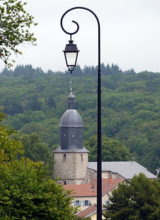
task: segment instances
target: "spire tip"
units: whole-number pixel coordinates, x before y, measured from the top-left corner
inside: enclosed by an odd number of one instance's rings
[[[72,80],[70,80],[70,92],[72,92]]]

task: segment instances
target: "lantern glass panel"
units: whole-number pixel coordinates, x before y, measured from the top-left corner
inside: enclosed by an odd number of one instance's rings
[[[76,66],[76,62],[78,53],[76,52],[67,52],[66,54],[65,52],[67,66],[69,67],[70,66],[74,66],[75,67]]]

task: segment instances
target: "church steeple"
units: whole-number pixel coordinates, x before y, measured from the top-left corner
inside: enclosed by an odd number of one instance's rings
[[[72,94],[72,90],[71,81],[70,84],[70,92],[68,96],[68,108],[64,113],[61,118],[59,126],[60,126],[60,145],[54,152],[54,177],[57,178],[57,177],[66,184],[81,184],[84,180],[86,178],[88,159],[88,151],[83,145],[83,122],[81,117],[77,110],[75,108],[75,97],[73,93]]]
[[[65,149],[72,150],[77,151],[75,150],[83,149],[83,122],[81,117],[77,110],[75,108],[75,97],[72,92],[72,88],[70,88],[70,92],[68,96],[68,108],[64,113],[61,118],[60,124],[61,142],[61,149]]]

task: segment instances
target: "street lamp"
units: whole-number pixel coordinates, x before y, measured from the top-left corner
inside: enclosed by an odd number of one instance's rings
[[[91,10],[85,7],[73,7],[66,11],[62,16],[60,21],[62,30],[67,34],[70,35],[70,39],[69,44],[67,44],[65,49],[64,52],[66,63],[68,70],[72,73],[73,70],[76,65],[79,50],[78,50],[76,45],[74,43],[73,45],[72,36],[73,35],[77,33],[79,29],[79,25],[76,21],[72,21],[76,26],[76,30],[73,32],[67,32],[63,25],[63,19],[67,13],[73,10],[78,9],[86,10],[93,14],[96,19],[98,27],[98,60],[97,79],[97,220],[102,220],[102,149],[101,126],[101,50],[100,31],[100,23],[98,18],[96,14]]]
[[[66,44],[65,50],[63,51],[64,53],[66,64],[68,68],[68,69],[72,74],[72,72],[74,69],[74,68],[76,65],[79,51],[76,44],[74,44],[72,39],[70,39],[69,42],[69,44]]]

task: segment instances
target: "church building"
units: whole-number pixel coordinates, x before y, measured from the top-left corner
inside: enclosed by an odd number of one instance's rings
[[[64,113],[61,118],[60,123],[60,145],[54,152],[54,178],[58,178],[59,180],[65,184],[82,184],[86,178],[87,173],[88,161],[88,151],[83,145],[83,122],[81,117],[77,110],[75,108],[75,97],[72,92],[72,90],[70,90],[70,92],[68,96],[68,108]]]
[[[70,92],[68,96],[68,108],[63,114],[61,118],[59,126],[60,128],[60,145],[54,152],[54,166],[53,175],[56,180],[60,183],[64,185],[64,189],[71,190],[73,198],[72,205],[78,207],[78,211],[76,215],[80,217],[89,217],[93,220],[97,219],[96,218],[97,188],[96,184],[97,174],[97,162],[88,162],[88,151],[83,145],[83,129],[84,127],[82,119],[75,107],[75,97],[70,88]],[[139,173],[143,173],[149,178],[156,178],[156,176],[151,173],[144,167],[134,161],[114,161],[110,162],[102,162],[102,203],[106,205],[110,204],[109,197],[114,189],[118,187],[121,182],[132,179],[134,175],[138,175]]]
[[[83,145],[83,129],[84,127],[82,119],[75,107],[75,97],[73,93],[71,88],[68,97],[68,109],[64,113],[61,118],[60,123],[60,145],[54,152],[54,169],[53,174],[54,178],[57,178],[59,182],[63,183],[64,185],[69,184],[86,184],[96,179],[97,175],[97,162],[88,162],[88,151]],[[139,173],[143,173],[149,178],[156,178],[156,176],[151,173],[144,167],[134,161],[114,161],[110,162],[102,162],[102,178],[110,178],[114,179],[119,178],[123,178],[124,180],[128,180],[132,179],[134,175],[138,175]]]

